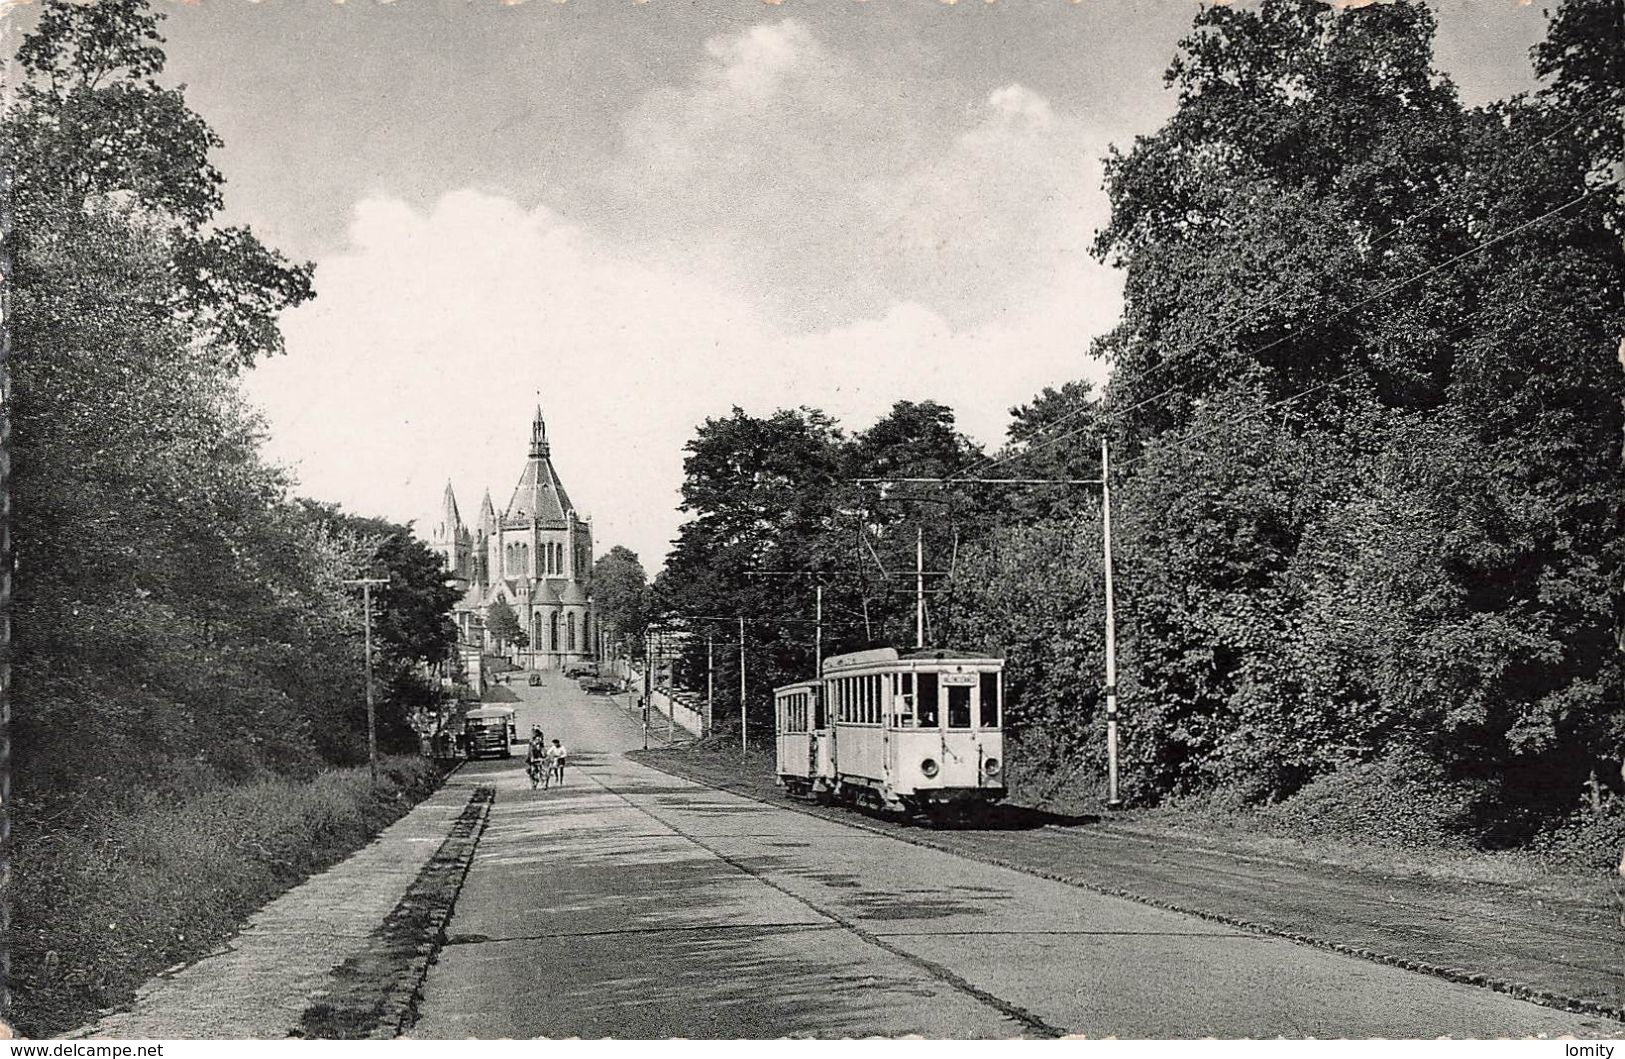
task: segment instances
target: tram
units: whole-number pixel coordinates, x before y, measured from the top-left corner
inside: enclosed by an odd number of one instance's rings
[[[918,649],[904,653],[888,647],[826,658],[819,679],[775,688],[777,780],[787,793],[853,804],[880,811],[941,816],[996,802],[1004,797],[1002,658],[946,649]]]

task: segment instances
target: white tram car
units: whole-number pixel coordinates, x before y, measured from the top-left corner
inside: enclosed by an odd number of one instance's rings
[[[1002,658],[949,650],[923,649],[902,653],[888,647],[826,658],[820,679],[775,688],[778,781],[789,793],[849,802],[880,810],[935,815],[995,802],[1004,797]]]

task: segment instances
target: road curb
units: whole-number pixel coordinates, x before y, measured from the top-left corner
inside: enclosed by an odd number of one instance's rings
[[[915,846],[949,854],[1171,912],[1188,915],[1246,931],[1454,982],[1484,988],[1546,1007],[1573,1013],[1625,1021],[1625,1005],[1609,1004],[1573,997],[1481,972],[1445,966],[1339,942],[1246,919],[1149,897],[1124,888],[1105,886],[1083,878],[941,844],[922,836],[874,826],[860,817],[849,819],[818,812],[787,799],[770,799],[744,786],[698,777],[640,756],[631,759],[661,772],[762,803],[880,835]]]
[[[423,867],[386,919],[370,934],[366,946],[329,972],[325,988],[311,995],[297,1025],[288,1031],[289,1037],[323,1039],[391,1039],[406,1031],[416,1020],[423,983],[446,940],[446,929],[489,817],[496,794],[494,786],[476,786],[442,844]]]

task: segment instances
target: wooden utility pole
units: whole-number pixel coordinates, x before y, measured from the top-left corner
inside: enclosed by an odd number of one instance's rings
[[[675,731],[675,715],[676,701],[673,695],[675,681],[674,662],[673,671],[668,677],[667,684],[668,707],[667,711],[668,721],[667,739],[668,747],[673,742]],[[663,674],[667,662],[668,642],[664,631],[661,636],[661,650],[660,654]]]
[[[742,615],[738,617],[739,647],[740,693],[741,747],[742,762],[748,755],[748,730],[746,666],[745,643],[745,620]]]
[[[714,630],[708,622],[707,629],[707,687],[706,710],[704,723],[705,735],[709,736],[712,732],[714,721]]]
[[[1121,804],[1118,779],[1118,701],[1116,683],[1115,607],[1114,600],[1108,441],[1103,437],[1101,441],[1101,475],[1105,631],[1105,683],[1108,765],[1108,808],[1118,808]]]
[[[360,585],[363,589],[364,607],[364,627],[368,756],[371,781],[375,787],[378,781],[378,773],[372,641],[371,590],[374,585],[389,584],[390,578],[361,578],[345,580],[344,585]]]

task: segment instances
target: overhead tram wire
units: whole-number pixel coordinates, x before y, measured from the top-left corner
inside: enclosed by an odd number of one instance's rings
[[[1562,204],[1453,256],[1447,260],[1404,279],[1310,324],[1295,334],[1283,336],[1248,352],[1246,356],[1254,358],[1317,327],[1330,323],[1399,291],[1512,237],[1569,209],[1601,191],[1620,184],[1617,178],[1599,184]],[[987,462],[974,469],[983,470],[1034,454],[1095,427],[1097,423],[1089,423],[1030,447]],[[1107,409],[1104,414],[1107,420],[1119,418],[1167,396],[1178,388],[1177,384],[1122,409]],[[1081,413],[1082,409],[1049,425],[1056,426],[1067,418]],[[1160,363],[1171,363],[1173,357]]]
[[[1435,199],[1424,207],[1397,222],[1381,235],[1372,240],[1370,246],[1374,248],[1414,223],[1428,216],[1439,207],[1465,197],[1466,189],[1458,188]],[[1515,163],[1601,109],[1611,105],[1611,101],[1603,101],[1541,137],[1513,156],[1511,163]],[[1161,370],[1193,353],[1208,355],[1217,347],[1197,340],[1170,354],[1148,369],[1142,379],[1151,377]],[[1139,401],[1125,409],[1103,409],[1104,421],[1111,422],[1167,395],[1177,389],[1176,385]],[[1266,309],[1278,304],[1285,295],[1283,294],[1243,312],[1228,322],[1221,324],[1219,330],[1228,330],[1241,324]],[[1005,457],[989,456],[956,474],[977,472],[1038,450],[1033,447]],[[1084,401],[1072,410],[1045,425],[1045,430],[1051,430],[1093,409],[1101,408],[1100,404]],[[1060,441],[1084,431],[1076,430],[1054,440]],[[1595,191],[1610,184],[1604,184],[1590,190]],[[1335,315],[1327,320],[1339,318]],[[1343,312],[1351,311],[1355,306]]]
[[[1324,380],[1286,397],[1247,410],[1248,414],[1261,413],[1284,407],[1310,394],[1356,375],[1365,370],[1363,366],[1355,366],[1332,378]],[[1245,421],[1248,415],[1242,415],[1211,424],[1199,430],[1179,433],[1170,439],[1158,438],[1158,443],[1163,445],[1162,452],[1167,450],[1191,452],[1185,443],[1197,440],[1227,426],[1235,426]],[[1448,339],[1460,333],[1481,316],[1489,307],[1485,306],[1473,311],[1455,326],[1441,335],[1439,339]],[[1119,466],[1127,466],[1144,460],[1148,454],[1143,452],[1139,455],[1122,459]]]

